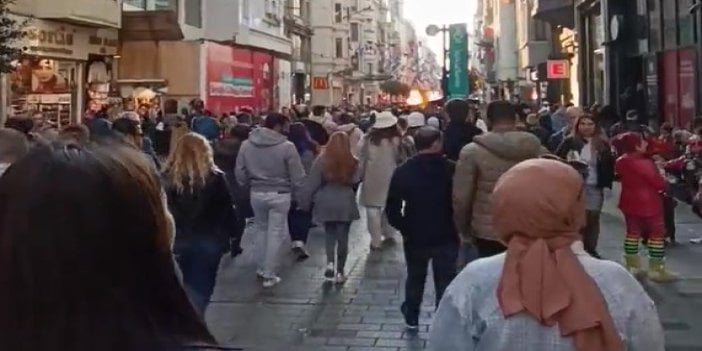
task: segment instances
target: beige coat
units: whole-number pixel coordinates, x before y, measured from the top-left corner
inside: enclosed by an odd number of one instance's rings
[[[467,145],[461,150],[454,177],[453,186],[454,216],[455,222],[464,242],[469,242],[473,237],[489,240],[496,240],[493,230],[491,211],[491,195],[494,187],[500,176],[513,166],[524,160],[538,157],[549,152],[541,146],[539,139],[531,133],[516,131],[503,133],[489,133],[474,137],[474,142]]]
[[[360,205],[367,207],[384,207],[386,203],[387,197],[392,176],[398,164],[398,159],[399,153],[398,149],[400,141],[399,138],[391,141],[386,139],[381,141],[380,145],[375,145],[369,141],[368,136],[362,138],[359,144],[360,163],[363,170],[363,181],[360,194]]]

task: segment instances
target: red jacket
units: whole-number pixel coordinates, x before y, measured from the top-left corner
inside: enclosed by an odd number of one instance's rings
[[[619,176],[620,182],[622,187],[619,205],[620,210],[626,215],[643,216],[662,216],[663,212],[661,194],[665,188],[665,180],[658,170],[653,161],[637,153],[630,153],[622,156],[617,159],[615,166],[615,171]]]

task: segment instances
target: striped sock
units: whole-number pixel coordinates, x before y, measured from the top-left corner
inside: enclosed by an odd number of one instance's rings
[[[625,238],[624,245],[624,250],[626,255],[638,255],[639,251],[639,237],[628,236]]]
[[[665,239],[649,239],[649,251],[648,249],[649,258],[658,260],[662,260],[665,256]]]

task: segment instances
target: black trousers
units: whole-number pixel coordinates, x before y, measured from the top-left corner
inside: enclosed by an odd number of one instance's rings
[[[449,245],[434,247],[415,247],[411,245],[405,245],[404,250],[407,268],[407,278],[405,288],[405,307],[409,318],[416,320],[419,316],[421,304],[423,300],[424,290],[429,264],[431,260],[436,296],[435,304],[437,308],[445,290],[456,275],[456,265],[459,247],[457,243]]]
[[[475,240],[475,244],[478,251],[478,257],[483,258],[489,257],[500,254],[506,251],[507,248],[504,245],[497,241],[488,240],[477,238]]]

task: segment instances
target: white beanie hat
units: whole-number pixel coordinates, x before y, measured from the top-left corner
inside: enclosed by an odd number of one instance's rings
[[[408,115],[407,119],[408,123],[408,128],[420,127],[425,125],[426,124],[425,115],[420,112],[413,112]]]
[[[437,128],[440,128],[440,122],[438,118],[433,116],[427,119],[427,125]]]

